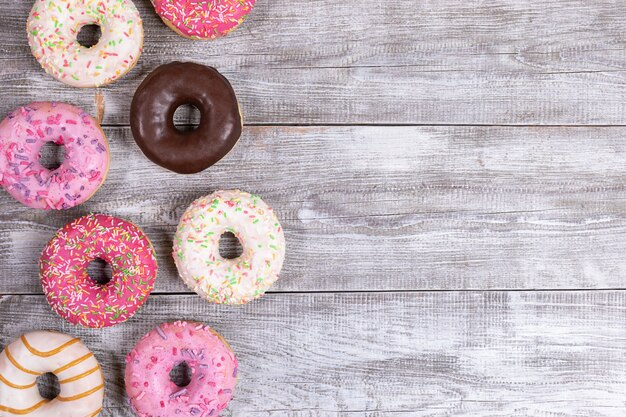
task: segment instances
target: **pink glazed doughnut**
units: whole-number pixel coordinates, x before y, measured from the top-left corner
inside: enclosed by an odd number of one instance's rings
[[[157,263],[152,245],[140,228],[131,223],[115,217],[99,214],[91,214],[77,219],[60,229],[43,250],[40,260],[40,275],[43,289],[49,303],[55,312],[71,323],[91,328],[99,328],[111,326],[128,320],[143,305],[153,288],[157,272]],[[111,281],[101,286],[93,281],[87,273],[87,265],[96,258],[102,259],[111,266],[112,276]]]
[[[171,417],[176,416],[217,417],[232,398],[237,378],[238,363],[229,345],[217,332],[200,323],[178,321],[171,323],[164,323],[154,329],[140,340],[126,358],[125,380],[126,390],[131,405],[136,414],[142,417]],[[188,386],[180,387],[170,380],[171,369],[184,362],[191,371],[191,378]]]
[[[226,35],[240,25],[245,19],[253,7],[256,0],[152,0],[155,10],[167,26],[183,37],[191,39],[214,39]]]
[[[29,207],[40,209],[67,209],[87,201],[98,189],[105,180],[109,165],[109,151],[106,137],[95,119],[77,107],[63,103],[35,102],[13,111],[0,124],[0,184],[17,200]],[[52,142],[65,147],[65,157],[61,166],[55,170],[51,171],[42,166],[39,160],[40,150],[46,142]]]

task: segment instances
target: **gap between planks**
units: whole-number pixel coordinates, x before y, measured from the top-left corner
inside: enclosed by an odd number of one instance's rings
[[[474,124],[463,123],[459,124],[449,123],[443,123],[439,124],[435,123],[349,123],[345,124],[339,123],[244,123],[243,127],[262,127],[279,128],[284,127],[289,128],[293,127],[296,128],[301,127],[306,128],[310,127],[314,128],[337,127],[347,128],[356,127],[379,127],[398,128],[407,127],[460,128],[466,127],[469,128],[543,128],[547,129],[562,128],[578,128],[582,129],[605,128],[626,128],[626,124],[598,124],[594,125],[576,124],[485,124],[478,123]],[[130,124],[125,124],[105,123],[100,126],[104,128],[130,128]],[[176,123],[177,126],[184,127],[193,127],[198,125],[198,123]]]
[[[602,293],[626,291],[626,287],[608,287],[604,288],[551,288],[529,289],[445,289],[411,290],[413,289],[399,290],[339,290],[317,291],[267,291],[265,295],[285,295],[289,296],[306,295],[331,295],[354,294],[361,294],[365,295],[372,294],[465,294],[474,293],[478,294],[517,293],[582,293],[587,292]],[[149,296],[193,296],[198,295],[194,292],[172,292],[152,291]],[[25,293],[0,293],[0,298],[4,297],[23,296],[44,296],[44,294],[31,292]]]

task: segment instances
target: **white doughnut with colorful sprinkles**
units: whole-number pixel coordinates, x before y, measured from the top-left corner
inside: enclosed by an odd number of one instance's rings
[[[257,196],[237,190],[217,192],[194,201],[181,218],[174,240],[173,256],[181,278],[190,288],[209,301],[228,304],[243,304],[263,295],[279,277],[285,255],[285,240],[283,230],[273,210]],[[243,248],[242,255],[234,259],[224,259],[219,252],[220,237],[227,232],[231,232],[238,238]]]
[[[142,21],[137,9],[131,0],[36,0],[33,6],[27,22],[28,41],[34,56],[48,73],[60,81],[75,87],[98,87],[114,82],[133,68],[141,55],[143,46],[143,32]],[[101,36],[97,44],[91,47],[82,46],[77,39],[80,29],[88,25],[99,25],[101,32]]]

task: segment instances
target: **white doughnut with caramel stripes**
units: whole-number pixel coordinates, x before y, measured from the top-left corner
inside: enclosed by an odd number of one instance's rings
[[[95,417],[101,412],[104,396],[104,379],[98,362],[91,351],[78,339],[65,334],[47,331],[36,331],[22,336],[8,345],[0,355],[0,417],[24,416],[35,417]],[[59,381],[60,393],[54,400],[48,400],[40,396],[36,379],[40,375],[50,372],[55,374]]]

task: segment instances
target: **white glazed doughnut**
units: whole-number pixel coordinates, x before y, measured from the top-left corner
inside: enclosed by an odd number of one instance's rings
[[[24,335],[7,346],[0,355],[0,417],[11,417],[19,415],[26,415],[30,417],[95,417],[101,412],[104,395],[104,381],[99,364],[91,351],[78,339],[64,334],[47,331],[36,331]],[[36,377],[49,372],[55,374],[59,381],[60,393],[54,400],[47,400],[41,397],[37,385]]]
[[[36,0],[30,14],[27,24],[28,39],[33,54],[45,70],[58,80],[75,87],[95,87],[105,85],[118,79],[133,67],[141,54],[143,45],[143,30],[141,18],[132,0]],[[99,25],[101,32],[101,37],[98,43],[92,47],[84,47],[76,40],[81,27],[91,24]]]
[[[215,303],[238,304],[246,303],[263,295],[278,278],[283,264],[285,253],[285,241],[282,228],[273,210],[258,197],[238,190],[231,191],[219,191],[194,201],[182,217],[175,236],[173,256],[181,278],[189,287],[204,298]],[[224,259],[219,252],[220,237],[227,232],[232,232],[239,240],[243,248],[242,256],[234,259]]]

